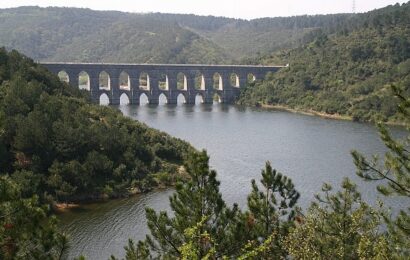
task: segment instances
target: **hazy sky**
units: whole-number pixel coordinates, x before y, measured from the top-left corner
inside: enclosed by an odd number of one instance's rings
[[[0,0],[0,8],[4,8],[31,5],[36,5],[44,7],[49,6],[85,7],[97,10],[116,10],[132,12],[191,13],[201,15],[210,15],[231,17],[248,19],[262,17],[289,16],[295,15],[310,14],[345,13],[352,11],[352,6],[353,0]],[[386,6],[391,4],[408,2],[407,1],[391,0],[356,0],[356,12],[363,12]]]

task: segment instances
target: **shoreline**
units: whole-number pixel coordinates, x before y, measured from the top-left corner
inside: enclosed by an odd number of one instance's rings
[[[295,109],[282,105],[273,105],[261,104],[260,106],[261,108],[270,109],[281,110],[294,113],[312,116],[317,116],[328,119],[342,120],[349,121],[353,121],[353,117],[344,115],[336,114],[329,114],[324,112],[320,112],[313,110],[309,110]]]
[[[97,199],[86,199],[81,201],[73,202],[68,202],[66,203],[60,202],[52,204],[51,207],[54,213],[59,214],[63,214],[73,209],[77,209],[82,207],[88,204],[101,203],[102,203],[118,199],[128,198],[136,196],[143,194],[146,194],[152,191],[164,189],[166,188],[162,188],[156,187],[149,191],[145,192],[131,192],[127,194],[123,194],[116,196],[109,197],[107,196],[101,196]]]
[[[106,194],[99,194],[96,196],[90,196],[84,199],[70,202],[55,202],[50,205],[53,211],[58,214],[63,214],[68,211],[72,209],[80,208],[85,205],[89,204],[98,203],[103,203],[108,201],[113,200],[124,198],[128,198],[144,194],[147,194],[153,191],[158,191],[165,190],[169,188],[174,188],[178,181],[185,180],[189,179],[189,175],[185,171],[184,167],[181,164],[178,169],[178,173],[174,176],[170,175],[174,178],[170,181],[166,181],[156,180],[156,185],[150,187],[142,190],[136,187],[128,189],[128,192],[124,193],[116,193],[113,197]]]
[[[311,116],[316,116],[327,119],[340,120],[356,122],[367,123],[375,124],[375,122],[369,121],[355,121],[351,116],[336,114],[329,114],[324,112],[320,112],[313,110],[294,109],[283,105],[275,105],[259,104],[259,105],[255,107],[258,107],[269,110],[280,110],[298,114],[306,115]],[[385,124],[391,126],[397,126],[402,127],[406,125],[404,123],[387,121],[388,122],[382,122]]]

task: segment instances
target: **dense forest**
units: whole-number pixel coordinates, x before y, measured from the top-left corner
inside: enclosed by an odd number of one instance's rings
[[[331,24],[338,25],[351,15],[330,15],[303,16],[284,18],[268,18],[249,20],[234,19],[221,17],[152,13],[148,14],[126,13],[110,11],[94,11],[89,9],[21,7],[10,9],[0,9],[0,46],[4,46],[8,49],[15,49],[36,60],[45,61],[126,62],[157,63],[189,63],[220,64],[235,63],[269,53],[276,50],[297,45],[304,40],[304,36],[316,28],[320,28]]]
[[[331,26],[313,31],[305,37],[312,40],[297,48],[277,52],[272,55],[261,58],[253,62],[267,64],[278,62],[289,63],[289,67],[248,88],[243,94],[239,102],[248,105],[281,105],[289,108],[306,111],[313,111],[348,116],[354,120],[367,121],[388,121],[398,123],[403,122],[403,118],[397,113],[397,99],[391,94],[391,85],[399,87],[408,92],[410,91],[410,18],[410,3],[392,6],[363,14],[357,15],[336,26]]]
[[[70,202],[84,199],[125,195],[131,192],[147,190],[154,186],[157,180],[166,180],[166,175],[170,172],[169,179],[174,178],[187,152],[194,150],[189,144],[158,131],[149,128],[143,124],[125,117],[121,113],[112,108],[89,104],[87,100],[88,94],[59,81],[58,77],[35,64],[29,59],[13,51],[9,53],[4,49],[0,50],[0,175],[8,174],[12,180],[21,185],[23,194],[29,196],[33,194],[43,195],[43,199],[51,199],[58,202]]]
[[[116,62],[167,63],[219,63],[229,60],[227,56],[221,48],[212,42],[175,23],[164,23],[150,16],[116,12],[103,12],[86,9],[21,7],[13,9],[0,9],[0,46],[4,46],[8,49],[15,49],[36,60],[47,61]]]

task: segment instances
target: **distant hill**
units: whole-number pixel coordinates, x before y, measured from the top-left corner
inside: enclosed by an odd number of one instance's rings
[[[116,62],[169,63],[218,63],[229,59],[222,48],[191,31],[183,28],[176,23],[164,23],[148,15],[140,15],[117,12],[108,12],[94,11],[86,9],[22,7],[20,8],[0,10],[0,44],[9,49],[16,49],[37,60],[46,61],[67,61],[102,62],[107,61]]]
[[[248,58],[253,58],[268,54],[275,50],[297,46],[304,40],[304,36],[316,29],[333,24],[340,24],[350,16],[346,14],[335,15],[303,16],[284,18],[270,18],[256,19],[251,21],[219,17],[154,13],[150,14],[137,14],[112,11],[95,11],[87,9],[67,8],[58,8],[20,7],[9,9],[0,9],[0,46],[4,46],[8,49],[15,49],[37,60],[44,61],[125,62],[158,63],[217,63],[248,62]]]
[[[266,105],[279,105],[298,110],[322,112],[333,115],[337,114],[350,117],[355,120],[364,121],[376,121],[381,120],[399,123],[403,120],[398,116],[396,100],[391,93],[391,86],[395,86],[403,90],[404,95],[410,96],[410,2],[402,5],[398,4],[363,14],[353,16],[338,25],[327,26],[321,29],[313,31],[304,37],[311,40],[294,49],[282,51],[252,61],[256,63],[268,64],[273,63],[289,63],[290,67],[275,74],[245,91],[239,103],[251,105],[259,104]]]

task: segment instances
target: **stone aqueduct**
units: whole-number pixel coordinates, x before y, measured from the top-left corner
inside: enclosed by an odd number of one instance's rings
[[[198,95],[202,97],[202,103],[212,103],[216,94],[222,103],[229,103],[233,102],[240,92],[240,88],[244,87],[247,83],[249,78],[256,79],[263,79],[268,72],[275,72],[283,66],[259,66],[237,65],[176,65],[154,64],[121,64],[99,63],[41,63],[52,72],[59,75],[61,79],[66,81],[72,85],[87,89],[91,92],[91,97],[92,101],[98,103],[101,96],[105,94],[108,98],[110,104],[116,105],[120,104],[120,97],[125,94],[128,98],[130,104],[134,104],[139,105],[141,95],[145,94],[150,104],[158,104],[160,95],[165,95],[168,104],[176,104],[178,96],[182,94],[187,104],[195,104],[195,100]]]

